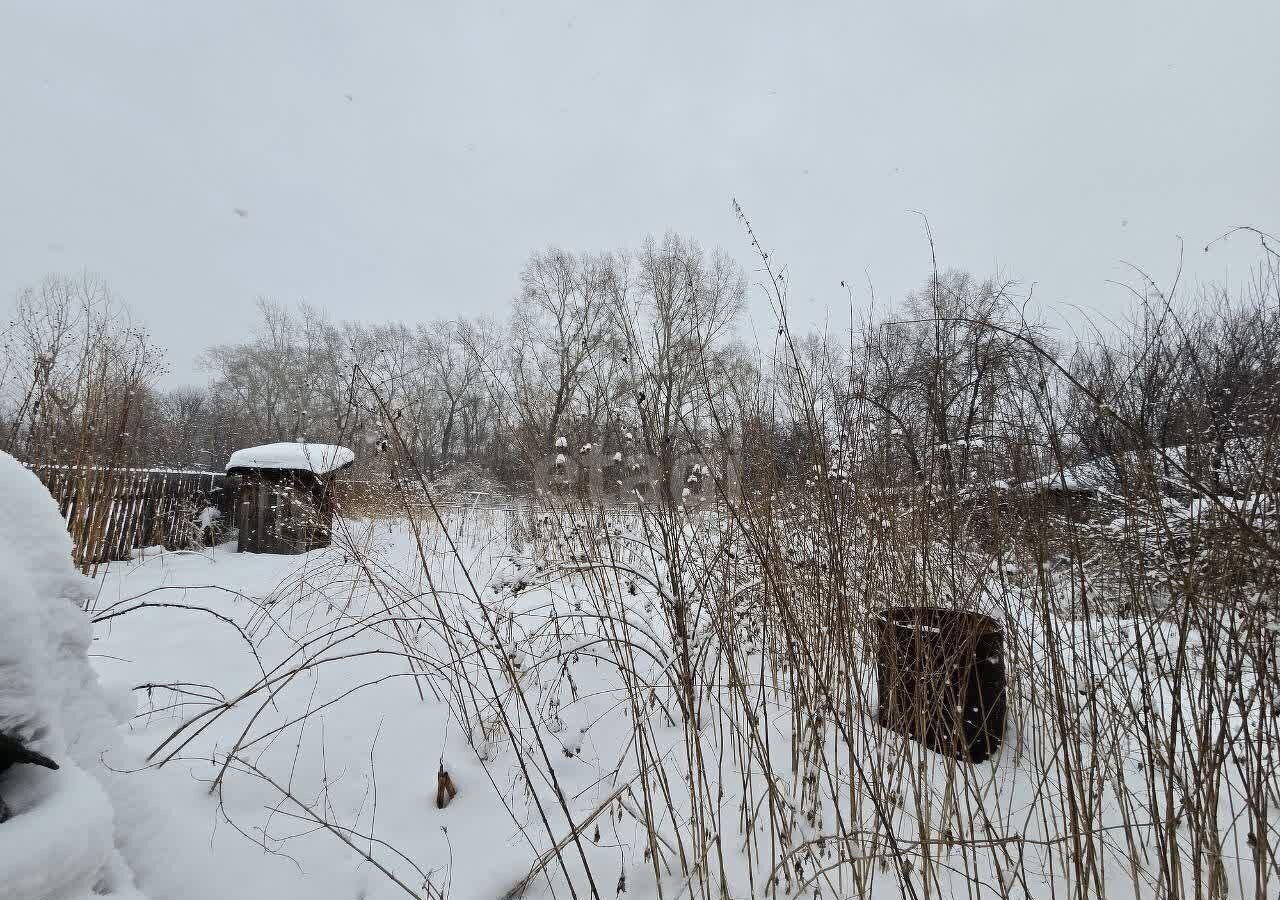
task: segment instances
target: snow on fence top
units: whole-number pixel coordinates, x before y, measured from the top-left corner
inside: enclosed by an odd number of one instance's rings
[[[71,471],[75,472],[88,471],[107,471],[117,473],[141,474],[192,475],[222,477],[224,473],[198,469],[183,469],[160,467],[116,467],[104,465],[31,464],[23,462],[23,467],[37,472],[50,471],[54,472]]]
[[[308,471],[318,475],[325,475],[343,468],[354,461],[354,452],[347,448],[335,445],[309,443],[279,442],[235,451],[226,465],[226,472],[243,468],[252,469],[295,470]]]

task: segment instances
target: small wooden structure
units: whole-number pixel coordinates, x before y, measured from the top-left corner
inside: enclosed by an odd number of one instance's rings
[[[1006,715],[1006,681],[1002,631],[996,621],[984,615],[931,607],[893,607],[881,613],[878,669],[879,725],[914,738],[934,751],[969,762],[983,762],[998,751],[1004,735]]]
[[[234,523],[239,528],[238,547],[239,552],[295,554],[330,546],[333,512],[332,486],[334,473],[352,464],[355,456],[350,449],[334,445],[284,442],[237,450],[226,465],[227,477],[238,477],[239,483]]]

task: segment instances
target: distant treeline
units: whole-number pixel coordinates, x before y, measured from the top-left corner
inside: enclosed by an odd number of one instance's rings
[[[164,354],[98,278],[52,276],[17,293],[0,348],[0,447],[31,463],[127,465],[218,471],[235,448],[279,440],[325,441],[354,447],[364,470],[413,466],[430,479],[464,471],[510,487],[530,484],[535,467],[563,446],[639,451],[665,465],[691,452],[734,455],[745,480],[760,486],[782,479],[873,474],[893,482],[935,481],[944,487],[1027,478],[1080,460],[1120,453],[1137,446],[1218,445],[1274,427],[1280,394],[1280,312],[1274,255],[1265,252],[1252,279],[1235,293],[1215,286],[1172,298],[1143,282],[1127,319],[1069,338],[1026,318],[1019,286],[952,271],[925,274],[923,287],[889,309],[867,309],[840,330],[795,335],[787,322],[787,282],[762,251],[762,283],[776,320],[742,327],[747,278],[738,262],[672,234],[643,241],[635,251],[591,254],[551,249],[534,253],[512,281],[518,286],[507,317],[372,323],[333,319],[322,310],[259,299],[257,327],[243,342],[211,347],[201,358],[208,384],[165,390],[154,387],[164,371]]]

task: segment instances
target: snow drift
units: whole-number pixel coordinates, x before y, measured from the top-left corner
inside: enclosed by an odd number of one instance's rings
[[[118,727],[122,704],[109,700],[87,659],[92,630],[82,605],[95,593],[95,585],[72,567],[70,539],[53,500],[38,479],[7,454],[0,453],[0,728],[58,762],[58,771],[18,765],[0,778],[0,789],[14,816],[0,826],[0,900],[68,900],[93,896],[127,898],[191,896],[199,850],[188,830],[174,825],[151,774],[137,771],[142,762],[125,747]]]

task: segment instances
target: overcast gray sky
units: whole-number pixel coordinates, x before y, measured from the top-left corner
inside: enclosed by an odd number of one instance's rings
[[[765,241],[790,268],[796,314],[806,321],[846,318],[842,278],[865,303],[867,272],[882,300],[899,299],[928,275],[928,250],[915,209],[929,214],[943,264],[1035,282],[1038,300],[1052,312],[1076,304],[1110,313],[1123,307],[1122,260],[1140,264],[1164,282],[1173,276],[1183,236],[1190,275],[1216,279],[1243,277],[1257,245],[1243,238],[1206,256],[1203,244],[1235,223],[1280,230],[1280,2],[892,3],[482,3],[91,0],[0,0],[0,291],[5,296],[48,273],[90,269],[102,275],[169,350],[174,381],[198,378],[191,361],[207,344],[239,340],[252,328],[254,297],[310,301],[340,318],[420,320],[505,311],[527,253],[549,244],[590,251],[636,244],[645,233],[674,229],[723,248],[754,268],[729,198],[739,198]]]

